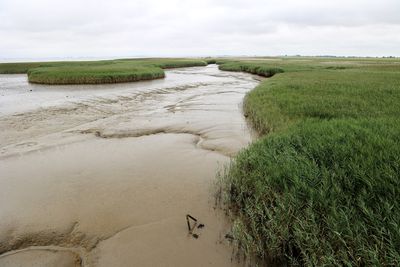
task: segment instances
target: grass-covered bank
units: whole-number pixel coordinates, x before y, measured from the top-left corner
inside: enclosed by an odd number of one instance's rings
[[[246,253],[266,259],[284,259],[290,263],[309,266],[334,265],[379,266],[400,266],[400,60],[293,58],[248,61],[220,61],[220,69],[252,72],[245,68],[272,69],[282,69],[284,72],[264,81],[246,96],[244,110],[248,117],[263,136],[237,156],[221,179],[225,200],[235,215],[234,236]]]
[[[219,69],[227,71],[247,72],[248,73],[259,75],[265,77],[271,77],[276,74],[284,72],[282,68],[274,67],[269,67],[262,64],[252,63],[244,63],[229,62],[219,65]]]
[[[0,64],[0,74],[27,73],[29,82],[47,84],[92,84],[109,83],[128,82],[161,78],[165,76],[163,69],[184,67],[201,66],[208,65],[204,60],[184,59],[121,59],[119,60],[89,61],[55,62],[12,63],[4,63]]]

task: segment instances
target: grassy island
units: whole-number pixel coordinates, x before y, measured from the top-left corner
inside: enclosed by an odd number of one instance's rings
[[[162,78],[166,75],[162,69],[197,66],[204,66],[208,64],[203,60],[181,59],[121,59],[119,60],[89,61],[53,62],[12,63],[4,63],[0,64],[0,74],[27,73],[29,82],[45,84],[92,84],[130,82],[142,80],[148,80]]]
[[[400,266],[400,60],[393,59],[305,58],[260,58],[252,60],[222,60],[218,62],[222,70],[242,71],[273,77],[264,81],[245,97],[244,113],[260,134],[260,138],[238,155],[220,178],[223,198],[234,216],[234,236],[245,253],[269,261],[285,261],[291,265],[312,266]]]

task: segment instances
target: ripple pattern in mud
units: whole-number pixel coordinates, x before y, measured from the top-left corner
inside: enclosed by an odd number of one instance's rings
[[[51,87],[25,84],[19,80],[15,96],[8,90],[0,109],[0,174],[0,249],[0,262],[28,262],[37,255],[49,264],[57,260],[70,266],[74,264],[92,266],[124,266],[128,265],[149,266],[161,263],[156,260],[165,258],[170,265],[187,265],[194,262],[222,266],[231,266],[230,253],[222,234],[226,227],[225,217],[212,209],[210,189],[216,171],[251,140],[251,135],[241,112],[241,103],[245,93],[255,87],[258,81],[248,74],[221,72],[214,65],[204,68],[192,68],[167,71],[167,78],[162,81],[151,81],[132,84],[98,86],[69,86]],[[203,220],[208,227],[196,242],[187,236],[183,217],[189,211]]]

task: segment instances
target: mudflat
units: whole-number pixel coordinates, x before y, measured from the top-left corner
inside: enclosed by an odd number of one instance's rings
[[[253,75],[220,71],[214,64],[204,67],[168,70],[165,79],[125,84],[50,86],[28,84],[25,75],[0,75],[1,94],[0,121],[0,266],[53,266],[57,262],[58,266],[232,266],[239,264],[233,259],[232,250],[224,236],[229,229],[227,220],[220,210],[214,209],[213,184],[216,172],[253,139],[240,109],[244,94],[259,84]],[[195,217],[206,227],[196,230],[198,239],[188,234],[185,217],[187,213]]]

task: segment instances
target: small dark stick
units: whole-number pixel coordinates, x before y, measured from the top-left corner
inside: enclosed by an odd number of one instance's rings
[[[192,231],[195,227],[197,223],[197,219],[192,216],[188,214],[187,213],[186,217],[188,228],[189,233],[192,233]],[[190,222],[189,218],[190,219],[193,220],[195,222],[192,228]]]
[[[191,228],[189,220],[187,216],[186,215],[186,219],[189,233],[191,232]]]
[[[188,214],[187,213],[187,217],[195,221],[196,223],[197,221],[197,219]]]

